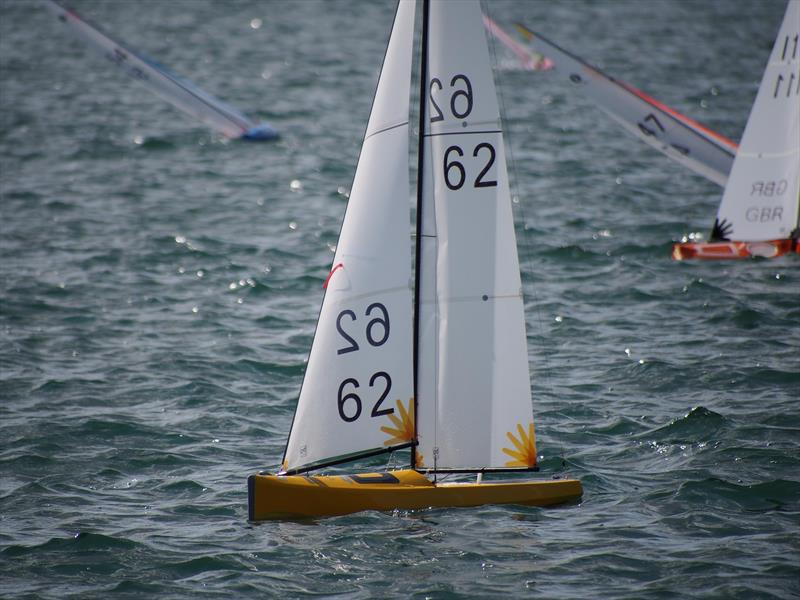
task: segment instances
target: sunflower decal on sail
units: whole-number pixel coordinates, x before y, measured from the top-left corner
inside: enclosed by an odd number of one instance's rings
[[[393,426],[382,426],[380,430],[391,437],[384,441],[384,446],[390,446],[407,442],[413,442],[415,439],[415,432],[414,399],[410,397],[407,408],[400,399],[396,400],[396,411],[387,415],[391,421]],[[415,448],[415,462],[417,466],[423,466],[422,456]]]
[[[533,422],[529,422],[527,433],[521,423],[517,425],[517,431],[518,437],[511,432],[506,433],[507,436],[514,448],[502,448],[502,452],[514,459],[505,463],[505,467],[524,467],[531,468],[536,466],[537,461],[534,426]]]

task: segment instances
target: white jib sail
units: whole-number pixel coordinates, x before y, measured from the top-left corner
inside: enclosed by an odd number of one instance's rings
[[[105,34],[82,19],[75,13],[64,8],[52,0],[46,0],[45,4],[58,19],[69,26],[75,34],[130,77],[164,100],[226,136],[234,138],[241,137],[258,126],[255,122],[233,107],[198,88],[190,82],[170,72],[164,67],[113,40]],[[262,123],[261,128],[270,129],[273,137],[278,133]]]
[[[800,188],[800,0],[790,0],[748,119],[736,159],[718,211],[713,238],[737,241],[767,241],[787,238],[797,225]]]
[[[413,415],[408,413],[413,405],[412,355],[412,317],[408,137],[409,100],[415,5],[411,0],[399,2],[332,267],[282,467],[283,471],[301,470],[405,444],[413,441]]]
[[[425,247],[421,257],[420,372],[418,383],[418,434],[422,468],[457,469],[531,467],[535,460],[527,346],[520,276],[499,111],[478,0],[451,2],[434,0],[430,3],[427,101],[427,166],[422,175],[432,174],[432,185],[423,186],[423,221],[433,206],[434,223],[422,222]]]
[[[700,175],[722,186],[726,183],[736,151],[736,144],[731,141],[659,102],[632,86],[608,76],[540,35],[518,26],[528,37],[532,47],[554,61],[555,71],[574,84],[602,110],[626,130],[647,144]]]

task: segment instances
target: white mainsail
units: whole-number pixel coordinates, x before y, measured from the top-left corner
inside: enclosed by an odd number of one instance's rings
[[[718,240],[747,241],[764,241],[786,239],[798,225],[798,213],[800,202],[800,0],[790,0],[746,125],[742,140],[718,212],[712,238]]]
[[[409,193],[408,130],[411,67],[415,5],[413,0],[401,0],[398,6],[333,263],[283,463],[283,472],[295,472],[408,445],[413,441],[412,312]]]
[[[527,29],[521,25],[516,25],[528,39],[532,47],[554,61],[555,71],[576,85],[602,110],[620,125],[639,139],[679,163],[721,186],[725,186],[737,149],[736,144],[656,100],[635,87],[607,75],[538,34]]]
[[[45,4],[58,19],[69,26],[74,33],[125,73],[155,94],[175,107],[196,118],[211,128],[230,138],[271,139],[277,137],[277,131],[266,123],[257,123],[230,105],[214,97],[187,80],[169,71],[162,65],[123,46],[80,17],[74,12],[63,7],[53,0],[45,0]]]
[[[492,468],[531,467],[536,463],[523,303],[500,116],[478,0],[454,4],[435,0],[430,3],[427,96],[423,175],[420,274],[418,406],[418,467],[445,470]]]

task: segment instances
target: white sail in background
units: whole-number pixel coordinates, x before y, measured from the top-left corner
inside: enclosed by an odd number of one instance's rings
[[[267,124],[258,124],[236,109],[200,89],[190,82],[176,75],[157,63],[121,45],[71,11],[61,6],[53,0],[45,0],[45,5],[78,36],[126,74],[167,102],[204,123],[211,128],[230,138],[271,139],[277,137],[277,131]]]
[[[495,22],[489,17],[483,14],[483,22],[486,29],[518,58],[524,69],[529,70],[548,70],[553,68],[553,62],[548,58],[538,53],[532,51],[528,48],[519,43],[510,36]]]
[[[712,238],[721,240],[744,241],[764,241],[788,238],[793,230],[797,227],[800,189],[800,0],[790,0],[746,125],[741,144],[719,208]]]
[[[538,34],[527,29],[521,25],[516,26],[527,37],[532,47],[555,62],[555,71],[576,85],[602,110],[626,130],[641,140],[670,158],[721,186],[725,186],[737,149],[735,143],[663,104],[634,87],[607,75]]]
[[[401,0],[397,10],[330,275],[282,467],[283,471],[303,470],[408,444],[413,440],[412,334],[412,318],[408,138],[409,103],[415,5],[411,0]],[[390,431],[393,423],[401,431]]]
[[[422,468],[452,469],[530,467],[535,463],[529,370],[520,277],[507,176],[502,129],[478,0],[453,3],[435,0],[430,3],[428,65],[425,177],[432,173],[432,184],[423,186],[423,208],[420,307],[420,372],[418,382],[418,434]]]

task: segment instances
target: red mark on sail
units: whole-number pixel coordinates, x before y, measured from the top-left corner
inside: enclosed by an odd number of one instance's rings
[[[343,268],[343,263],[337,263],[330,272],[323,285],[323,289],[326,289],[330,280],[333,275],[339,268]]]

